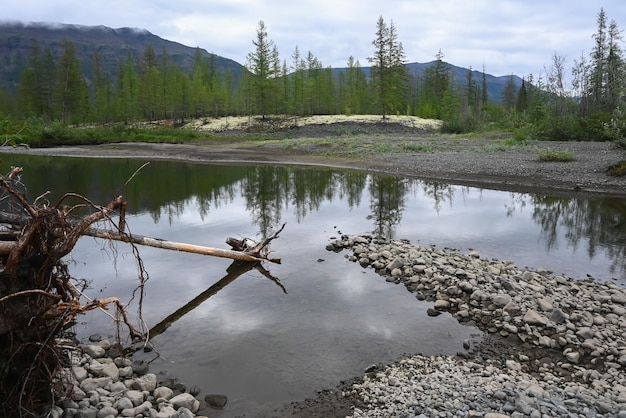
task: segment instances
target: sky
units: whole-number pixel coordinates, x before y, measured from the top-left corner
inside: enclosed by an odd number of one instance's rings
[[[254,50],[253,42],[260,20],[265,23],[269,39],[277,46],[281,59],[291,66],[296,46],[303,57],[310,52],[326,67],[344,68],[351,56],[363,66],[369,66],[367,58],[372,56],[377,21],[381,16],[388,25],[393,21],[408,62],[430,62],[440,50],[445,62],[499,76],[515,75],[536,77],[549,68],[555,54],[565,59],[567,69],[583,56],[588,58],[593,46],[593,36],[597,29],[597,15],[602,7],[606,13],[608,21],[614,20],[620,29],[626,28],[626,0],[483,0],[291,0],[18,0],[0,0],[3,21],[41,22],[145,29],[160,37],[192,47],[198,47],[245,65],[247,55]]]

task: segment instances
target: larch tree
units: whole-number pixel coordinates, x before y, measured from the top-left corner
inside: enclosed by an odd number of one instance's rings
[[[62,123],[73,122],[80,122],[84,116],[86,109],[88,100],[87,93],[87,88],[80,69],[80,64],[76,55],[76,49],[74,43],[67,39],[62,42],[63,51],[58,66],[57,91],[58,102]]]
[[[274,79],[277,75],[275,73],[277,66],[274,61],[278,59],[278,54],[273,41],[268,38],[267,29],[263,21],[259,21],[257,29],[257,36],[253,43],[255,50],[249,53],[247,59],[247,63],[248,69],[251,73],[250,93],[254,110],[261,115],[264,120],[272,106],[273,91],[275,87]]]
[[[402,104],[406,102],[404,97],[406,90],[407,72],[405,64],[405,57],[402,45],[398,40],[397,31],[392,21],[388,27],[381,15],[377,22],[377,26],[375,38],[372,42],[374,49],[374,55],[367,60],[371,63],[371,75],[372,83],[376,96],[380,112],[384,120],[388,114],[394,110],[398,111]]]

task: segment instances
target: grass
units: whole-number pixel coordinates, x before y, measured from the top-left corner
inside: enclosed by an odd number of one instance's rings
[[[405,151],[415,152],[420,153],[428,153],[433,152],[434,148],[431,144],[427,144],[406,143],[402,145],[402,149]]]
[[[574,154],[569,151],[556,150],[549,148],[539,150],[537,154],[539,161],[544,162],[568,162],[574,160]]]

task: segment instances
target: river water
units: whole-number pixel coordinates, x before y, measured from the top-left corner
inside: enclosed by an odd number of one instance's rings
[[[180,378],[185,384],[199,386],[203,393],[222,393],[229,397],[228,407],[214,416],[227,417],[273,409],[275,405],[314,396],[317,389],[330,388],[343,379],[359,375],[371,364],[394,361],[405,354],[452,354],[463,350],[463,340],[481,338],[477,329],[459,324],[447,314],[428,318],[426,310],[431,304],[417,300],[412,293],[345,259],[346,254],[325,251],[326,244],[339,235],[372,233],[462,251],[478,250],[482,257],[512,260],[520,266],[539,267],[580,279],[590,276],[626,285],[626,202],[622,199],[580,199],[507,192],[317,167],[233,166],[153,162],[131,177],[145,161],[22,156],[11,154],[0,156],[5,166],[22,166],[25,170],[22,180],[31,199],[50,191],[45,197],[53,204],[70,190],[104,206],[119,191],[129,202],[127,220],[131,233],[224,249],[226,237],[261,239],[287,224],[277,240],[272,242],[272,257],[281,257],[282,264],[264,263],[265,272],[253,269],[239,275],[228,273],[231,260],[144,247],[138,248],[147,279],[140,318],[137,288],[140,270],[131,246],[83,237],[67,260],[72,275],[89,283],[85,294],[92,298],[119,297],[127,306],[132,319],[153,331],[156,352],[138,353],[137,357],[151,361],[151,371]],[[96,332],[114,340],[116,332],[112,319],[98,310],[80,317],[74,329],[81,340]]]

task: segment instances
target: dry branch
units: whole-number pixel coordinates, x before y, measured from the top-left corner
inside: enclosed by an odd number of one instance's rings
[[[219,257],[248,262],[259,262],[268,261],[276,263],[281,263],[280,258],[274,258],[270,259],[262,255],[258,252],[239,251],[209,247],[185,243],[176,242],[134,234],[119,234],[114,231],[90,228],[83,234],[94,237],[143,245],[158,248]]]

